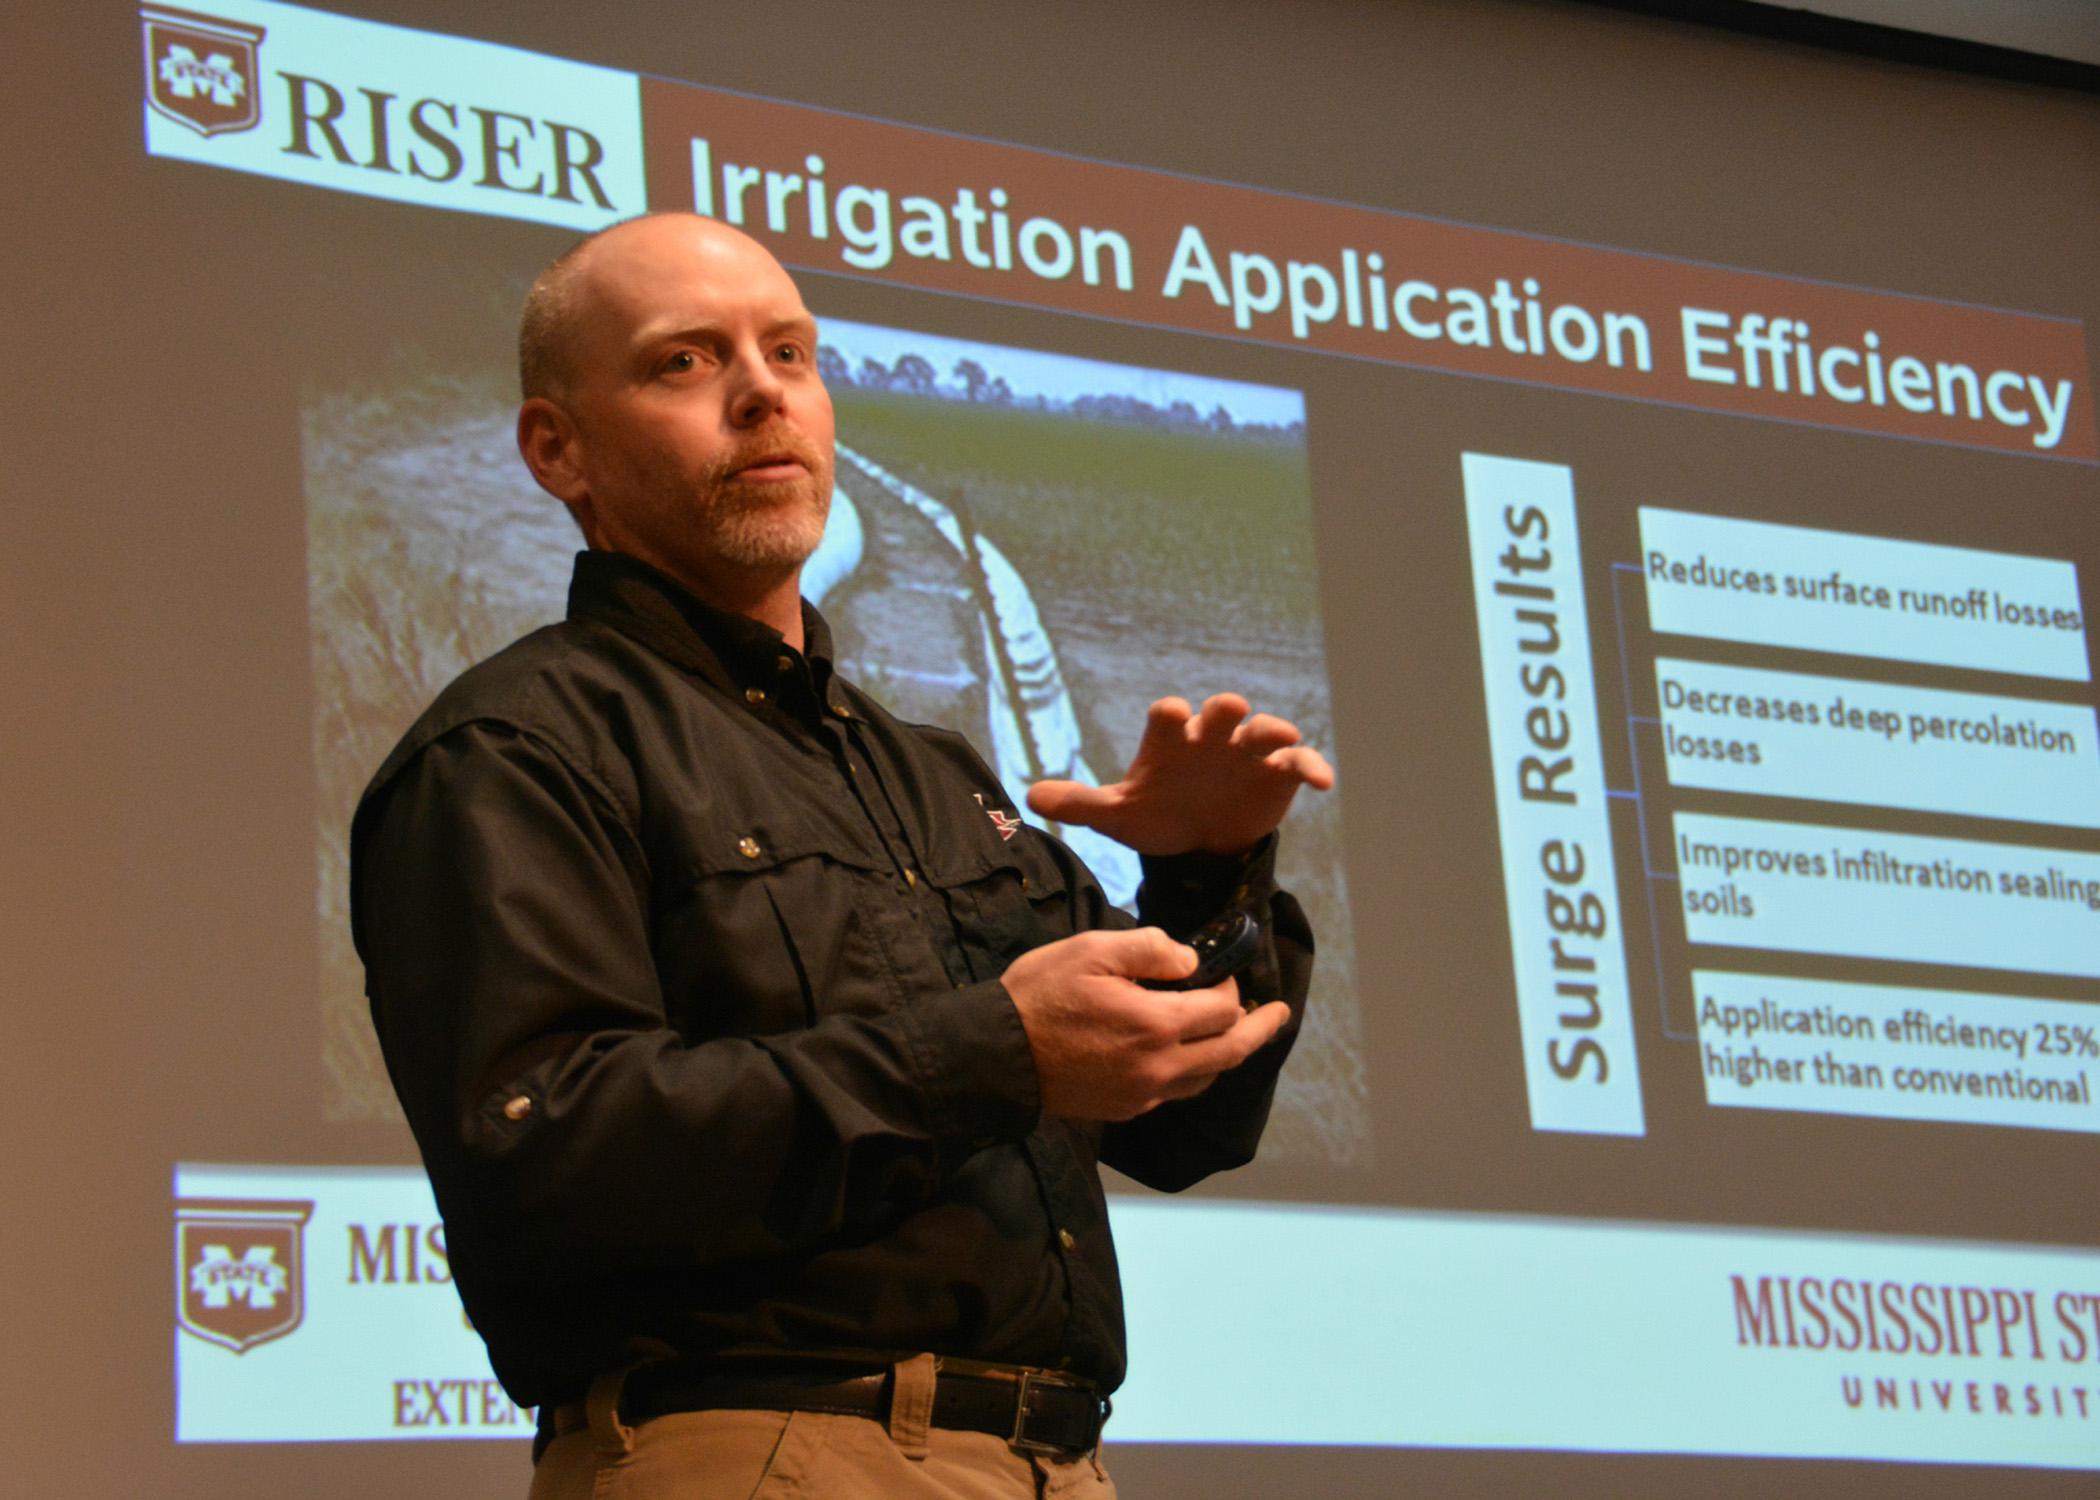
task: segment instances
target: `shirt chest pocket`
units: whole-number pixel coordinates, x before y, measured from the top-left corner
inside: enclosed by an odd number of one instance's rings
[[[1036,847],[1034,830],[1023,830],[1016,838],[994,850],[967,847],[927,861],[924,874],[932,895],[945,902],[970,972],[967,978],[995,979],[1017,956],[1072,931],[1064,877],[1056,864]]]
[[[700,851],[657,919],[655,949],[669,1021],[689,1042],[730,1035],[767,1035],[810,1025],[829,1015],[879,1015],[920,993],[975,979],[995,979],[1018,955],[1069,931],[1065,883],[1056,863],[1032,847],[968,848],[927,854],[908,882],[877,856],[849,842],[822,848],[758,832],[717,839],[733,853],[726,859]]]
[[[801,847],[793,840],[765,838],[761,832],[721,837],[727,858],[704,848],[694,856],[677,888],[663,894],[653,943],[669,1021],[689,1042],[731,1035],[768,1035],[804,1027],[830,1014],[879,1014],[895,1006],[903,992],[880,911],[887,885],[873,861],[857,852]]]

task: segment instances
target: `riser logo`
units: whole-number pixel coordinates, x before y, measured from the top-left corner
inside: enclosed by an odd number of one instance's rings
[[[377,197],[592,230],[646,207],[636,76],[461,38],[439,36],[262,0],[224,0],[220,16],[148,2],[140,6],[148,154]]]

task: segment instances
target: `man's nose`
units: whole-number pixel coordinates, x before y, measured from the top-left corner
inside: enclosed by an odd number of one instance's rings
[[[740,358],[737,386],[732,394],[730,412],[732,422],[740,428],[759,425],[780,411],[784,403],[785,387],[775,366],[762,352],[754,352]]]

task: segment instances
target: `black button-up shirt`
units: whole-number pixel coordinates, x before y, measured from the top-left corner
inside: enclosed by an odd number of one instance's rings
[[[1113,1389],[1124,1373],[1122,1306],[1096,1160],[1169,1191],[1252,1157],[1289,1035],[1200,1095],[1111,1127],[1041,1116],[1032,1052],[999,975],[1023,951],[1084,929],[1130,925],[1062,843],[1017,822],[1000,784],[959,734],[898,722],[832,670],[828,629],[805,606],[805,653],[757,622],[709,609],[652,568],[614,554],[579,557],[567,616],[467,672],[424,714],[372,780],[352,825],[352,923],[384,1056],[431,1175],[458,1289],[508,1391],[523,1405],[576,1399],[595,1375],[632,1362],[775,1349],[937,1353],[1071,1369]],[[1273,889],[1271,842],[1247,860],[1193,856],[1147,861],[1143,917],[1182,935],[1233,902],[1263,918],[1269,939],[1242,992],[1303,1006],[1312,944],[1297,903]]]

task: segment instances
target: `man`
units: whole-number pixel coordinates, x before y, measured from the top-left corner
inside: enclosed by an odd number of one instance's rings
[[[1122,1311],[1096,1160],[1170,1191],[1251,1157],[1306,989],[1312,943],[1296,904],[1272,889],[1272,833],[1300,785],[1331,785],[1331,771],[1290,726],[1230,697],[1156,703],[1129,773],[1107,789],[1043,782],[1029,800],[1045,817],[1095,827],[1146,855],[1145,927],[1131,929],[1063,845],[1017,823],[995,779],[958,735],[898,723],[832,671],[828,630],[797,589],[831,501],[833,414],[816,369],[816,328],[790,278],[755,241],[703,217],[663,214],[592,236],[541,275],[522,320],[519,449],[538,482],[571,509],[592,549],[578,558],[568,616],[474,668],[439,697],[376,775],[353,824],[353,924],[385,1057],[434,1183],[459,1291],[510,1394],[542,1411],[534,1496],[761,1493],[1000,1495],[1112,1493],[1095,1453],[1107,1395],[1123,1375]],[[1170,994],[1134,982],[1190,975],[1195,955],[1175,939],[1235,903],[1264,923],[1263,949],[1243,981]]]

